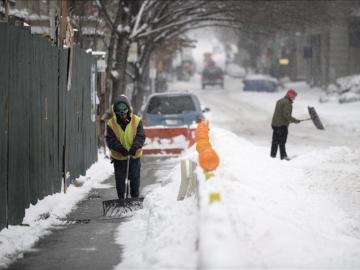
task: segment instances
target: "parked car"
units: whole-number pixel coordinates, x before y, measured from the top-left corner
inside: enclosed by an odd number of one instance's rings
[[[141,114],[144,127],[145,126],[179,126],[190,125],[204,119],[203,113],[209,111],[208,107],[203,110],[197,97],[193,94],[186,92],[166,92],[164,93],[156,93],[151,95],[148,100]]]
[[[214,65],[211,65],[203,69],[202,76],[202,89],[206,89],[204,88],[208,85],[220,85],[222,89],[223,87],[224,89],[224,74],[223,70],[219,67]]]
[[[242,67],[236,64],[232,63],[231,63],[227,65],[226,70],[227,75],[234,78],[244,78],[246,75],[246,70]]]
[[[278,91],[278,86],[279,84],[277,79],[270,76],[264,75],[251,75],[244,78],[243,83],[244,85],[243,90],[246,91],[251,91],[270,92],[274,92]]]

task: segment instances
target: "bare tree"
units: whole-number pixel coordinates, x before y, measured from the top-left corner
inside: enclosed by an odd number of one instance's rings
[[[224,1],[194,0],[175,0],[171,1],[149,0],[95,0],[110,30],[111,35],[109,46],[108,73],[110,80],[107,86],[113,85],[113,96],[124,93],[126,84],[126,75],[130,66],[127,62],[129,45],[134,42],[138,44],[139,61],[133,67],[134,73],[128,72],[137,84],[133,93],[132,99],[135,110],[140,108],[144,94],[146,82],[148,65],[151,53],[163,43],[181,35],[189,30],[201,27],[212,26],[232,27],[242,33],[246,33],[257,43],[261,42],[262,36],[267,38],[279,32],[303,31],[306,26],[329,22],[335,19],[338,13],[346,13],[354,5],[355,1],[342,1],[338,8],[333,7],[335,1],[313,1],[309,0],[301,1],[257,1],[253,0],[243,1],[230,0]]]
[[[125,77],[126,71],[129,66],[127,62],[128,50],[131,43],[136,42],[138,45],[139,61],[134,67],[134,71],[133,77],[137,85],[133,93],[132,100],[133,105],[136,111],[140,108],[144,94],[147,76],[148,65],[151,53],[165,41],[174,38],[195,27],[206,26],[212,24],[225,24],[234,19],[228,19],[225,12],[220,8],[227,8],[225,5],[221,6],[216,2],[201,0],[155,1],[157,0],[123,0],[117,1],[117,11],[112,13],[109,9],[114,10],[114,1],[97,0],[97,3],[112,33],[109,49],[109,57],[113,59],[108,59],[109,74],[113,84],[113,96],[124,93],[125,89]],[[116,46],[116,50],[112,54],[110,46]]]

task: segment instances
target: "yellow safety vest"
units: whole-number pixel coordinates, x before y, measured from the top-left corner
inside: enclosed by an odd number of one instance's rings
[[[112,129],[115,135],[125,149],[129,151],[133,143],[133,141],[136,135],[137,129],[139,123],[141,118],[138,116],[134,114],[131,115],[131,119],[130,123],[126,126],[125,130],[125,132],[117,122],[116,116],[117,115],[113,114],[113,117],[107,121],[107,125]],[[120,153],[112,149],[110,149],[111,153],[111,158],[118,160],[126,160],[127,158]],[[133,158],[141,158],[143,151],[141,147],[140,149],[138,149],[135,155]]]

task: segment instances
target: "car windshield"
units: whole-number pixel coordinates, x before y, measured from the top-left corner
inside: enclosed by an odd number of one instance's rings
[[[196,111],[195,105],[191,97],[189,96],[155,96],[150,99],[149,104],[147,110],[148,113],[153,114],[179,114],[187,112]]]
[[[212,74],[216,73],[220,73],[223,71],[218,67],[214,66],[212,67],[208,67],[205,69],[204,70],[205,73],[209,73]]]
[[[214,66],[212,67],[207,67],[207,68],[203,70],[203,76],[206,77],[215,77],[213,76],[217,77],[222,76],[222,72],[221,68]]]

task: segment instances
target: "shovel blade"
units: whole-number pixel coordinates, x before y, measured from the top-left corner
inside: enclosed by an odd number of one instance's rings
[[[108,217],[121,217],[130,216],[133,212],[134,211],[142,208],[144,198],[127,198],[125,199],[117,199],[104,201],[102,202],[103,206],[103,216]]]
[[[314,107],[310,107],[309,105],[308,110],[309,114],[313,123],[317,129],[322,130],[324,130],[324,127]]]

